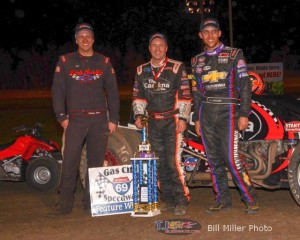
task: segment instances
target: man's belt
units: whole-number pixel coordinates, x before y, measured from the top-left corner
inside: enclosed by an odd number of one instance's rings
[[[172,110],[164,112],[153,112],[149,113],[149,118],[156,120],[163,120],[171,117],[174,116],[174,115],[179,113],[179,109],[174,109],[176,110]]]
[[[239,103],[238,99],[234,98],[228,98],[214,97],[210,97],[202,96],[201,98],[202,102],[216,104],[237,104]]]
[[[71,111],[70,111],[68,115],[71,116],[91,116],[103,114],[105,114],[108,112],[105,110],[73,110]]]

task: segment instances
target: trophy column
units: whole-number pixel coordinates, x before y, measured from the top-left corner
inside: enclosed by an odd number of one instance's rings
[[[131,216],[136,217],[151,217],[157,215],[161,213],[159,207],[158,202],[157,179],[157,158],[155,156],[154,152],[151,151],[151,146],[147,140],[146,125],[146,121],[144,118],[143,122],[142,135],[142,141],[139,145],[138,154],[134,154],[139,156],[131,158],[132,163],[133,185],[133,211]]]

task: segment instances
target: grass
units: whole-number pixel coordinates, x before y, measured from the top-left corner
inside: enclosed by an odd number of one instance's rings
[[[55,118],[53,111],[51,98],[42,98],[40,99],[18,99],[0,100],[0,121],[1,125],[0,130],[0,145],[5,144],[15,139],[16,134],[14,133],[12,129],[19,126],[24,125],[27,127],[33,127],[37,123],[42,123],[42,135],[57,142],[61,145],[62,128]],[[121,99],[120,112],[120,121],[128,121],[129,117],[131,104],[131,99]]]

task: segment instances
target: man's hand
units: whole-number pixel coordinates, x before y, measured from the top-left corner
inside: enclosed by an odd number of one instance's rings
[[[242,131],[248,128],[249,122],[248,118],[246,117],[239,117],[238,124],[238,128],[241,132]]]
[[[69,121],[69,119],[64,120],[61,124],[61,125],[64,129],[64,130],[68,127]]]
[[[136,127],[140,129],[143,127],[142,122],[140,117],[137,117],[135,123]]]
[[[185,131],[186,127],[186,122],[183,120],[179,120],[178,123],[177,130],[176,128],[177,133],[183,133]]]
[[[108,126],[110,133],[116,132],[115,131],[117,127],[118,126],[114,123],[110,122],[109,121]]]
[[[198,136],[201,136],[200,127],[200,121],[196,121],[195,124],[195,131]]]

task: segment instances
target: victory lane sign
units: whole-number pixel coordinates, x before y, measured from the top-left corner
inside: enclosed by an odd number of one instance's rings
[[[93,217],[96,216],[111,215],[116,214],[131,213],[133,209],[133,202],[132,169],[132,165],[120,165],[122,166],[101,167],[88,169],[89,173],[90,188],[91,208],[91,213]]]

